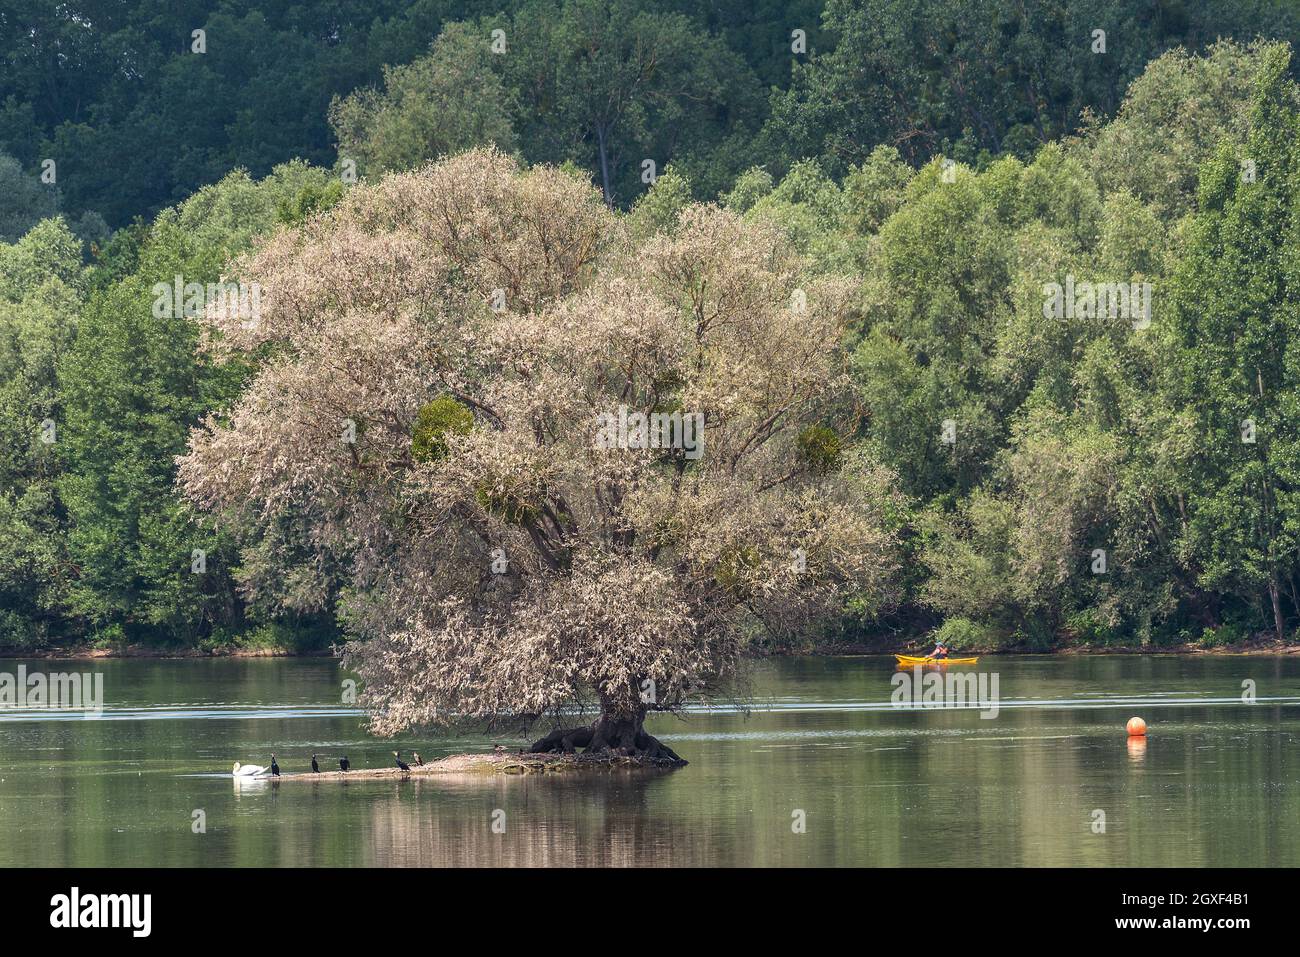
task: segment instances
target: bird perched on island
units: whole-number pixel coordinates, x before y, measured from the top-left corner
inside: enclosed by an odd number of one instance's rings
[[[349,770],[350,764],[348,757],[345,754],[339,761],[340,770],[343,772],[347,772]]]
[[[280,770],[275,758],[275,754],[271,754],[271,758],[270,771],[273,776],[280,776]]]
[[[311,760],[311,768],[313,773],[319,773],[319,768],[317,760],[317,756],[313,753]]]
[[[393,751],[396,760],[396,764],[398,768],[405,772],[409,772],[410,769],[408,764],[402,761],[400,757],[400,751]]]
[[[506,751],[506,747],[501,744],[494,744],[493,746],[494,752],[498,752],[498,753]]]
[[[417,766],[423,766],[424,762],[422,760],[420,755],[418,751],[413,752],[414,761]]]

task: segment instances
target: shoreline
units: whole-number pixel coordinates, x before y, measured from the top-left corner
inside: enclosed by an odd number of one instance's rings
[[[142,646],[107,649],[82,646],[71,648],[52,648],[5,653],[2,657],[41,660],[71,660],[123,659],[136,658],[162,660],[216,659],[221,658],[324,658],[335,657],[330,649],[299,651],[275,648],[259,648],[255,649],[239,648],[217,650],[153,648]]]
[[[953,649],[950,653],[955,657],[967,656],[992,657],[1033,657],[1054,655],[1079,657],[1176,655],[1181,656],[1279,656],[1300,655],[1300,643],[1266,642],[1247,641],[1220,647],[1206,647],[1191,643],[1163,646],[1063,646],[1056,648],[1028,650],[1024,649]],[[907,648],[896,651],[884,651],[875,646],[859,645],[835,645],[796,655],[775,655],[771,657],[842,656],[852,657],[889,656],[896,654],[926,655],[928,647]]]
[[[15,659],[78,661],[112,659],[184,660],[230,658],[330,658],[336,655],[329,649],[302,651],[273,648],[237,648],[216,650],[154,648],[138,646],[108,649],[84,647],[60,648],[0,653],[0,657]],[[968,655],[1029,657],[1051,655],[1080,656],[1184,655],[1189,656],[1281,656],[1300,655],[1300,643],[1248,641],[1221,647],[1204,647],[1192,644],[1153,647],[1127,646],[1092,647],[1072,646],[1040,650],[1001,650],[959,649],[960,653]],[[841,657],[891,656],[895,654],[924,654],[926,650],[916,647],[885,651],[875,644],[847,643],[820,647],[805,651],[778,653],[756,656],[762,658]]]

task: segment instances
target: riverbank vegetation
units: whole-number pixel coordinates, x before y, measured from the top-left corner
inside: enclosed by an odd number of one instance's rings
[[[514,720],[557,711],[583,687],[603,717],[568,740],[656,753],[639,721],[728,679],[741,657],[885,637],[898,645],[936,631],[960,649],[1230,645],[1261,634],[1291,642],[1300,620],[1300,445],[1299,181],[1300,105],[1291,53],[1300,20],[1287,4],[1106,2],[1098,4],[847,0],[789,5],[524,1],[520,3],[383,3],[361,12],[220,4],[198,25],[140,3],[90,28],[43,4],[0,36],[7,64],[0,101],[0,651],[79,645],[314,650],[345,639],[387,731],[457,713]],[[700,456],[687,446],[598,448],[597,418],[630,413],[702,420]],[[159,285],[252,287],[258,304],[160,308]]]

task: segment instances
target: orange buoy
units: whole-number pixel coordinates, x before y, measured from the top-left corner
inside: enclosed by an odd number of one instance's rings
[[[1129,719],[1127,723],[1127,731],[1130,736],[1135,737],[1145,736],[1147,727],[1145,721],[1140,717],[1135,716]]]

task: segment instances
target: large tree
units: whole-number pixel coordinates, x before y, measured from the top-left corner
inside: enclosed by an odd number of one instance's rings
[[[41,221],[13,246],[0,243],[0,648],[22,649],[41,645],[63,630],[58,613],[69,570],[63,559],[64,513],[57,489],[59,470],[57,448],[62,410],[56,367],[72,341],[86,286],[80,244],[60,218]]]
[[[356,159],[362,174],[375,175],[389,171],[410,169],[433,159],[473,147],[492,145],[509,152],[516,146],[511,120],[510,97],[491,64],[492,57],[487,34],[468,24],[452,23],[438,36],[427,55],[404,66],[384,67],[384,93],[372,88],[361,89],[345,98],[335,98],[330,107],[330,122],[338,139],[339,157]]]
[[[518,100],[515,123],[526,158],[532,162],[575,162],[592,171],[608,203],[627,206],[643,192],[646,159],[661,173],[670,161],[687,173],[695,187],[712,196],[753,159],[747,148],[762,107],[759,92],[743,60],[701,25],[684,15],[656,11],[626,0],[536,0],[523,6],[510,22],[495,19],[506,31],[509,51],[501,58],[505,75]]]
[[[60,203],[58,190],[42,184],[38,176],[24,171],[18,161],[10,156],[0,152],[0,243],[14,243],[40,220],[57,215]]]
[[[254,237],[315,202],[325,202],[340,190],[328,172],[297,162],[280,167],[259,183],[240,170],[159,215],[145,233],[142,246],[117,266],[127,271],[91,294],[78,318],[75,340],[58,356],[60,492],[68,517],[67,547],[76,575],[67,588],[67,610],[99,632],[134,639],[198,641],[221,627],[240,623],[241,610],[234,594],[229,544],[195,523],[193,513],[175,491],[175,458],[200,415],[228,400],[239,388],[241,373],[237,366],[214,367],[196,352],[197,332],[192,323],[174,313],[158,315],[156,284],[217,282],[225,260],[250,246]],[[205,573],[191,573],[194,549],[205,551]]]
[[[1201,172],[1197,214],[1190,225],[1184,256],[1173,282],[1171,332],[1174,343],[1170,397],[1189,412],[1202,452],[1191,464],[1187,556],[1206,587],[1252,602],[1260,597],[1278,640],[1286,638],[1288,618],[1300,613],[1294,570],[1300,555],[1300,516],[1296,491],[1300,445],[1295,416],[1300,407],[1295,362],[1300,345],[1298,259],[1296,160],[1300,152],[1300,122],[1288,73],[1290,49],[1273,47],[1265,53],[1250,114],[1250,133],[1241,147],[1226,140]]]
[[[1102,125],[1089,115],[1085,133],[1079,140],[1087,163],[1105,193],[1127,189],[1170,221],[1194,208],[1198,172],[1223,139],[1245,140],[1255,79],[1265,53],[1282,45],[1260,41],[1247,46],[1224,40],[1214,45],[1202,56],[1192,56],[1179,47],[1152,61],[1129,88],[1115,117]]]
[[[355,189],[331,212],[274,238],[235,270],[265,288],[265,312],[256,326],[213,312],[205,320],[217,354],[258,351],[270,356],[236,407],[193,433],[180,478],[188,497],[230,523],[259,530],[292,520],[321,563],[343,565],[351,576],[341,611],[356,637],[345,658],[361,675],[376,732],[461,720],[555,722],[538,750],[620,751],[660,761],[678,758],[642,728],[648,711],[677,709],[690,695],[713,693],[733,676],[743,647],[755,634],[797,632],[854,597],[878,604],[890,598],[895,567],[892,475],[838,450],[845,382],[839,343],[853,288],[845,282],[812,279],[777,231],[714,207],[687,206],[667,230],[637,244],[581,177],[543,166],[522,173],[501,153],[476,152]],[[680,416],[671,441],[640,443],[636,415]],[[627,415],[628,440],[601,442],[603,416]],[[594,723],[574,727],[573,709],[595,711]],[[696,413],[704,425],[695,437],[685,426]]]

